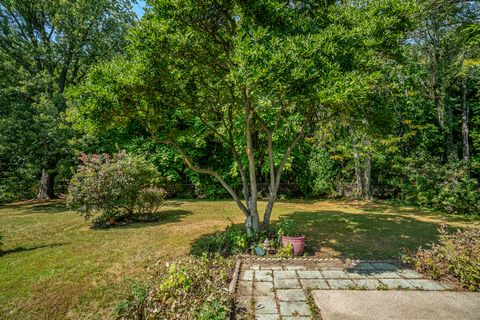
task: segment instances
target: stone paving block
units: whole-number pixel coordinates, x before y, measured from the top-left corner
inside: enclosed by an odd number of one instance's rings
[[[377,271],[379,272],[374,272],[373,274],[376,278],[383,279],[400,279],[401,277],[397,272],[387,271]]]
[[[371,263],[374,268],[378,270],[392,270],[392,271],[400,269],[398,267],[392,264],[388,263],[372,262],[374,263]]]
[[[379,279],[380,281],[390,289],[414,289],[414,286],[408,281],[404,279]]]
[[[260,268],[259,264],[254,264],[249,268],[252,270],[260,270]]]
[[[354,282],[359,289],[365,289],[374,290],[378,288],[381,284],[378,280],[374,279],[355,279]]]
[[[444,290],[446,289],[436,282],[432,280],[422,279],[410,279],[408,280],[407,280],[414,288],[424,290],[435,291],[439,291]]]
[[[347,274],[349,278],[354,279],[362,279],[366,278],[366,273],[354,271],[346,271]]]
[[[261,270],[283,270],[283,267],[278,265],[265,265],[260,267]]]
[[[241,280],[246,281],[252,281],[253,279],[253,271],[251,270],[246,270],[245,272],[244,270],[243,276],[242,274]]]
[[[284,268],[286,268],[286,270],[306,270],[305,266],[297,265],[288,265]]]
[[[264,270],[256,270],[255,273],[255,281],[271,281],[273,280],[272,275],[273,272],[272,271]]]
[[[305,301],[306,297],[302,289],[279,289],[281,290],[276,290],[276,295],[278,300],[281,301]]]
[[[287,271],[281,270],[283,271],[274,271],[274,273],[273,274],[276,279],[290,279],[297,278],[297,275],[295,271]]]
[[[300,279],[301,284],[303,288],[308,289],[329,289],[329,287],[326,281],[322,279]]]
[[[306,271],[297,271],[298,277],[302,279],[323,279],[323,277],[320,271],[310,270]]]
[[[297,279],[283,279],[275,278],[274,282],[274,286],[275,288],[284,289],[296,289],[301,287],[300,284]]]
[[[239,281],[237,286],[237,291],[242,294],[248,295],[252,295],[253,286],[253,282],[251,281]]]
[[[255,315],[262,314],[278,314],[278,312],[275,299],[272,297],[267,297],[261,296],[263,297],[256,297],[255,300]]]
[[[454,283],[450,282],[440,282],[439,284],[447,290],[456,290],[457,288],[457,287]]]
[[[347,279],[349,278],[346,272],[339,270],[325,270],[321,272],[323,276],[327,279]]]
[[[401,276],[408,279],[422,279],[423,277],[421,274],[413,270],[407,269],[403,269],[397,272],[400,276]]]
[[[300,316],[293,316],[291,317],[282,317],[282,320],[311,320],[311,318],[310,317]]]
[[[253,292],[255,296],[272,296],[274,295],[273,288],[273,282],[256,282],[254,286],[254,288]]]
[[[343,279],[327,279],[328,285],[329,285],[331,289],[346,289],[353,288],[355,287],[355,283],[351,280]]]
[[[257,316],[256,314],[255,320],[280,320],[280,316],[277,314],[258,314]]]
[[[280,314],[283,316],[296,316],[294,315],[303,316],[309,316],[310,314],[309,309],[306,303],[304,302],[279,302],[280,310]]]

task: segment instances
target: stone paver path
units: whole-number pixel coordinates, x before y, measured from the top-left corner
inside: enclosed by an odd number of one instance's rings
[[[265,261],[248,263],[244,262],[237,286],[237,294],[240,303],[244,305],[246,309],[253,313],[258,320],[291,319],[312,319],[307,301],[309,290],[418,290],[436,291],[455,290],[454,286],[449,283],[441,283],[427,279],[413,270],[401,268],[391,263],[383,262],[360,262],[335,260],[324,262],[300,262],[292,259],[280,262],[273,262]]]

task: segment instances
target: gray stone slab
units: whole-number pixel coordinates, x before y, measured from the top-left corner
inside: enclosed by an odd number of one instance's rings
[[[254,272],[253,270],[246,270],[242,275],[241,280],[246,281],[251,281],[253,280],[253,276]]]
[[[414,289],[415,287],[408,281],[404,279],[379,279],[380,281],[390,289]]]
[[[256,297],[255,300],[255,315],[262,314],[277,314],[278,312],[275,299],[272,297],[267,297],[261,296],[263,297]]]
[[[400,269],[396,266],[392,264],[388,263],[374,262],[374,263],[372,262],[371,264],[375,269],[380,270],[390,270],[392,271]]]
[[[355,283],[351,280],[347,279],[327,279],[328,285],[329,285],[331,289],[348,289],[353,288],[355,287]]]
[[[445,290],[445,288],[436,282],[432,280],[422,279],[410,279],[408,280],[407,280],[415,289],[428,290],[438,291],[439,290]]]
[[[413,270],[409,269],[403,269],[397,272],[397,273],[404,278],[409,279],[420,279],[425,278],[421,274]]]
[[[255,296],[274,296],[273,286],[273,282],[255,282],[253,292]]]
[[[379,281],[375,279],[355,279],[354,282],[356,286],[360,289],[362,289],[373,290],[378,289],[381,284],[380,281]]]
[[[290,317],[282,317],[282,320],[311,320],[311,318],[307,316],[294,316]]]
[[[259,314],[255,316],[255,320],[280,320],[280,318],[279,314]]]
[[[264,265],[266,266],[261,266],[260,269],[263,270],[283,270],[283,267],[278,265]]]
[[[274,287],[280,289],[296,289],[301,288],[299,281],[296,279],[283,279],[275,278],[274,283]]]
[[[295,271],[289,271],[284,270],[280,271],[274,271],[274,273],[273,274],[276,279],[290,279],[297,278],[297,275]]]
[[[281,301],[305,301],[306,297],[303,290],[301,289],[278,289],[280,290],[276,290],[276,295],[278,300]]]
[[[454,283],[450,282],[440,282],[439,284],[447,290],[456,290],[457,288],[457,287]]]
[[[252,270],[259,270],[260,268],[261,267],[257,264],[253,264],[250,268]]]
[[[316,305],[320,308],[323,319],[328,320],[410,320],[414,319],[429,320],[471,320],[480,318],[480,293],[436,291],[357,291],[335,290],[313,290],[312,294]]]
[[[351,269],[356,270],[373,270],[376,268],[370,263],[366,262],[362,262],[353,266]]]
[[[264,270],[256,270],[255,273],[255,281],[271,281],[273,280],[272,276],[273,272],[272,271]]]
[[[349,278],[354,279],[362,279],[367,277],[367,274],[363,272],[349,271],[346,272]]]
[[[280,314],[283,316],[309,316],[310,314],[308,305],[304,302],[279,302],[280,310]]]
[[[324,279],[300,279],[301,284],[304,289],[329,289],[329,287],[327,283]]]
[[[347,279],[349,278],[347,273],[345,271],[339,270],[325,270],[321,272],[325,279],[336,279],[338,278],[343,279]]]
[[[301,265],[286,265],[285,268],[287,270],[306,270],[305,266]]]
[[[401,279],[401,277],[397,272],[389,271],[379,271],[371,274],[376,278],[387,279]]]
[[[302,279],[323,279],[323,277],[320,271],[311,270],[308,270],[304,271],[297,271],[298,277]]]

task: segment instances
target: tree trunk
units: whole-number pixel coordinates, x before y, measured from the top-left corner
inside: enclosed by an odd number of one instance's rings
[[[42,176],[40,182],[39,191],[38,189],[37,199],[47,199],[47,200],[51,199],[55,197],[54,192],[54,179],[55,175],[47,169],[43,169],[42,172]]]
[[[465,75],[462,79],[462,129],[463,151],[463,160],[466,162],[470,161],[469,160],[469,130],[468,126],[469,114],[469,110],[467,102],[467,78]]]
[[[363,197],[366,199],[371,199],[371,158],[369,154],[369,150],[368,149],[370,145],[370,141],[366,138],[365,137],[363,142],[366,150],[366,152],[364,162],[364,166],[363,171],[364,169],[363,180]]]

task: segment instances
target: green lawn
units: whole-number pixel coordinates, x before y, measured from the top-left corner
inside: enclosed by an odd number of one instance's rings
[[[232,201],[170,201],[164,208],[164,219],[155,223],[136,224],[105,230],[92,230],[82,218],[73,212],[67,210],[62,202],[11,205],[0,208],[0,231],[4,236],[4,247],[6,251],[0,258],[0,319],[100,319],[109,318],[112,305],[128,291],[131,283],[136,280],[145,280],[156,262],[164,262],[188,254],[192,243],[201,236],[228,225],[230,219],[239,224],[244,220]],[[479,226],[478,220],[377,203],[338,201],[322,201],[318,202],[278,202],[275,208],[273,220],[287,215],[296,220],[303,226],[307,237],[310,252],[322,257],[392,258],[398,257],[403,246],[410,249],[425,245],[438,237],[438,225],[445,223],[452,227]]]

